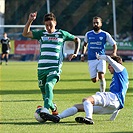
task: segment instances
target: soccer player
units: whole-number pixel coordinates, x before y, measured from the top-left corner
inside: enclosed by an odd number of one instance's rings
[[[106,32],[101,29],[102,25],[102,20],[101,18],[96,16],[96,17],[93,18],[93,30],[89,31],[85,34],[84,42],[81,55],[81,61],[84,61],[85,59],[84,55],[85,55],[87,48],[88,50],[88,64],[90,76],[93,83],[97,83],[95,82],[100,81],[100,90],[101,92],[105,92],[106,86],[106,81],[104,75],[106,72],[106,62],[103,60],[97,60],[95,53],[97,52],[97,53],[101,55],[105,55],[105,48],[106,42],[109,42],[112,46],[113,48],[112,55],[116,55],[117,50],[117,46],[115,41],[108,32]]]
[[[43,97],[44,103],[44,110],[47,109],[51,109],[53,115],[58,115],[57,108],[53,102],[53,91],[55,84],[59,81],[60,77],[61,70],[63,57],[63,49],[64,41],[74,41],[75,43],[75,50],[73,55],[72,53],[69,57],[69,60],[76,57],[79,51],[80,45],[80,39],[77,37],[71,34],[66,31],[59,29],[55,29],[57,23],[55,15],[53,13],[49,13],[44,16],[44,23],[46,30],[32,30],[31,32],[30,28],[32,23],[36,18],[37,16],[37,12],[33,12],[35,13],[30,13],[28,20],[23,30],[22,36],[34,39],[37,39],[40,43],[40,57],[38,63],[38,81],[39,87],[41,91]]]
[[[125,98],[128,87],[129,82],[128,79],[128,73],[126,69],[122,64],[122,60],[121,57],[117,56],[112,56],[112,57],[105,55],[101,55],[97,54],[97,59],[104,60],[108,62],[108,68],[111,74],[113,74],[112,81],[110,85],[110,91],[108,92],[98,92],[94,95],[84,98],[83,97],[82,104],[77,104],[72,107],[65,110],[60,114],[56,116],[50,115],[51,114],[42,113],[40,114],[43,119],[49,120],[54,122],[57,123],[62,119],[76,114],[78,112],[85,112],[86,116],[84,117],[76,117],[75,120],[76,122],[81,123],[90,124],[94,124],[94,122],[92,119],[92,114],[112,114],[110,120],[114,120],[118,113],[120,109],[122,109],[124,106]]]
[[[3,33],[3,38],[1,39],[2,49],[1,61],[0,64],[2,64],[2,62],[4,59],[5,57],[6,64],[7,66],[9,54],[9,50],[11,49],[10,39],[7,37],[7,33]]]

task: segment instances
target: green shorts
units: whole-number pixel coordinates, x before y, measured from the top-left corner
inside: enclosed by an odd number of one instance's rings
[[[57,83],[60,79],[60,72],[62,71],[54,70],[46,70],[48,71],[42,70],[38,70],[38,84],[39,88],[40,88],[44,87],[46,82],[50,82],[52,80],[50,79],[57,78]]]

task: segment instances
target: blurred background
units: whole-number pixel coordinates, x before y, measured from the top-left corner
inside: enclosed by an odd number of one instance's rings
[[[40,29],[44,28],[43,21],[44,14],[49,13],[47,12],[52,12],[56,15],[57,19],[57,28],[59,28],[68,31],[73,34],[80,37],[83,43],[84,36],[87,31],[92,29],[92,18],[95,16],[100,16],[103,20],[103,24],[102,29],[110,33],[117,42],[118,46],[118,55],[122,56],[123,60],[133,60],[133,35],[132,33],[133,29],[132,25],[133,21],[132,12],[133,11],[132,4],[133,4],[132,0],[22,0],[24,1],[16,0],[0,0],[0,40],[2,37],[3,32],[7,32],[8,35],[11,40],[12,46],[10,55],[10,59],[15,60],[20,60],[24,61],[29,60],[37,60],[39,55],[39,45],[37,41],[27,39],[22,36],[22,31],[30,13],[36,11],[38,12],[37,19],[33,23],[33,27],[30,29]],[[64,46],[65,55],[72,53],[71,47],[69,42]],[[110,55],[111,48],[107,43],[106,52]],[[80,57],[80,53],[79,52],[79,56],[78,61]],[[70,45],[71,48],[69,49]]]

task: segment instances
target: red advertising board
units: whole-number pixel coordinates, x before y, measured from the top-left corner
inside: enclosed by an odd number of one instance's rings
[[[39,42],[36,40],[25,40],[27,41],[23,40],[19,41],[21,40],[15,40],[15,48],[14,53],[17,54],[39,54],[39,48],[40,50],[39,46]]]

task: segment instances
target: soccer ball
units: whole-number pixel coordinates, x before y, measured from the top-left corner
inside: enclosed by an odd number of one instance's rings
[[[39,122],[42,123],[46,122],[47,121],[43,119],[40,117],[40,113],[42,109],[43,111],[44,112],[49,113],[49,111],[47,109],[40,106],[38,106],[34,114],[35,119]]]

